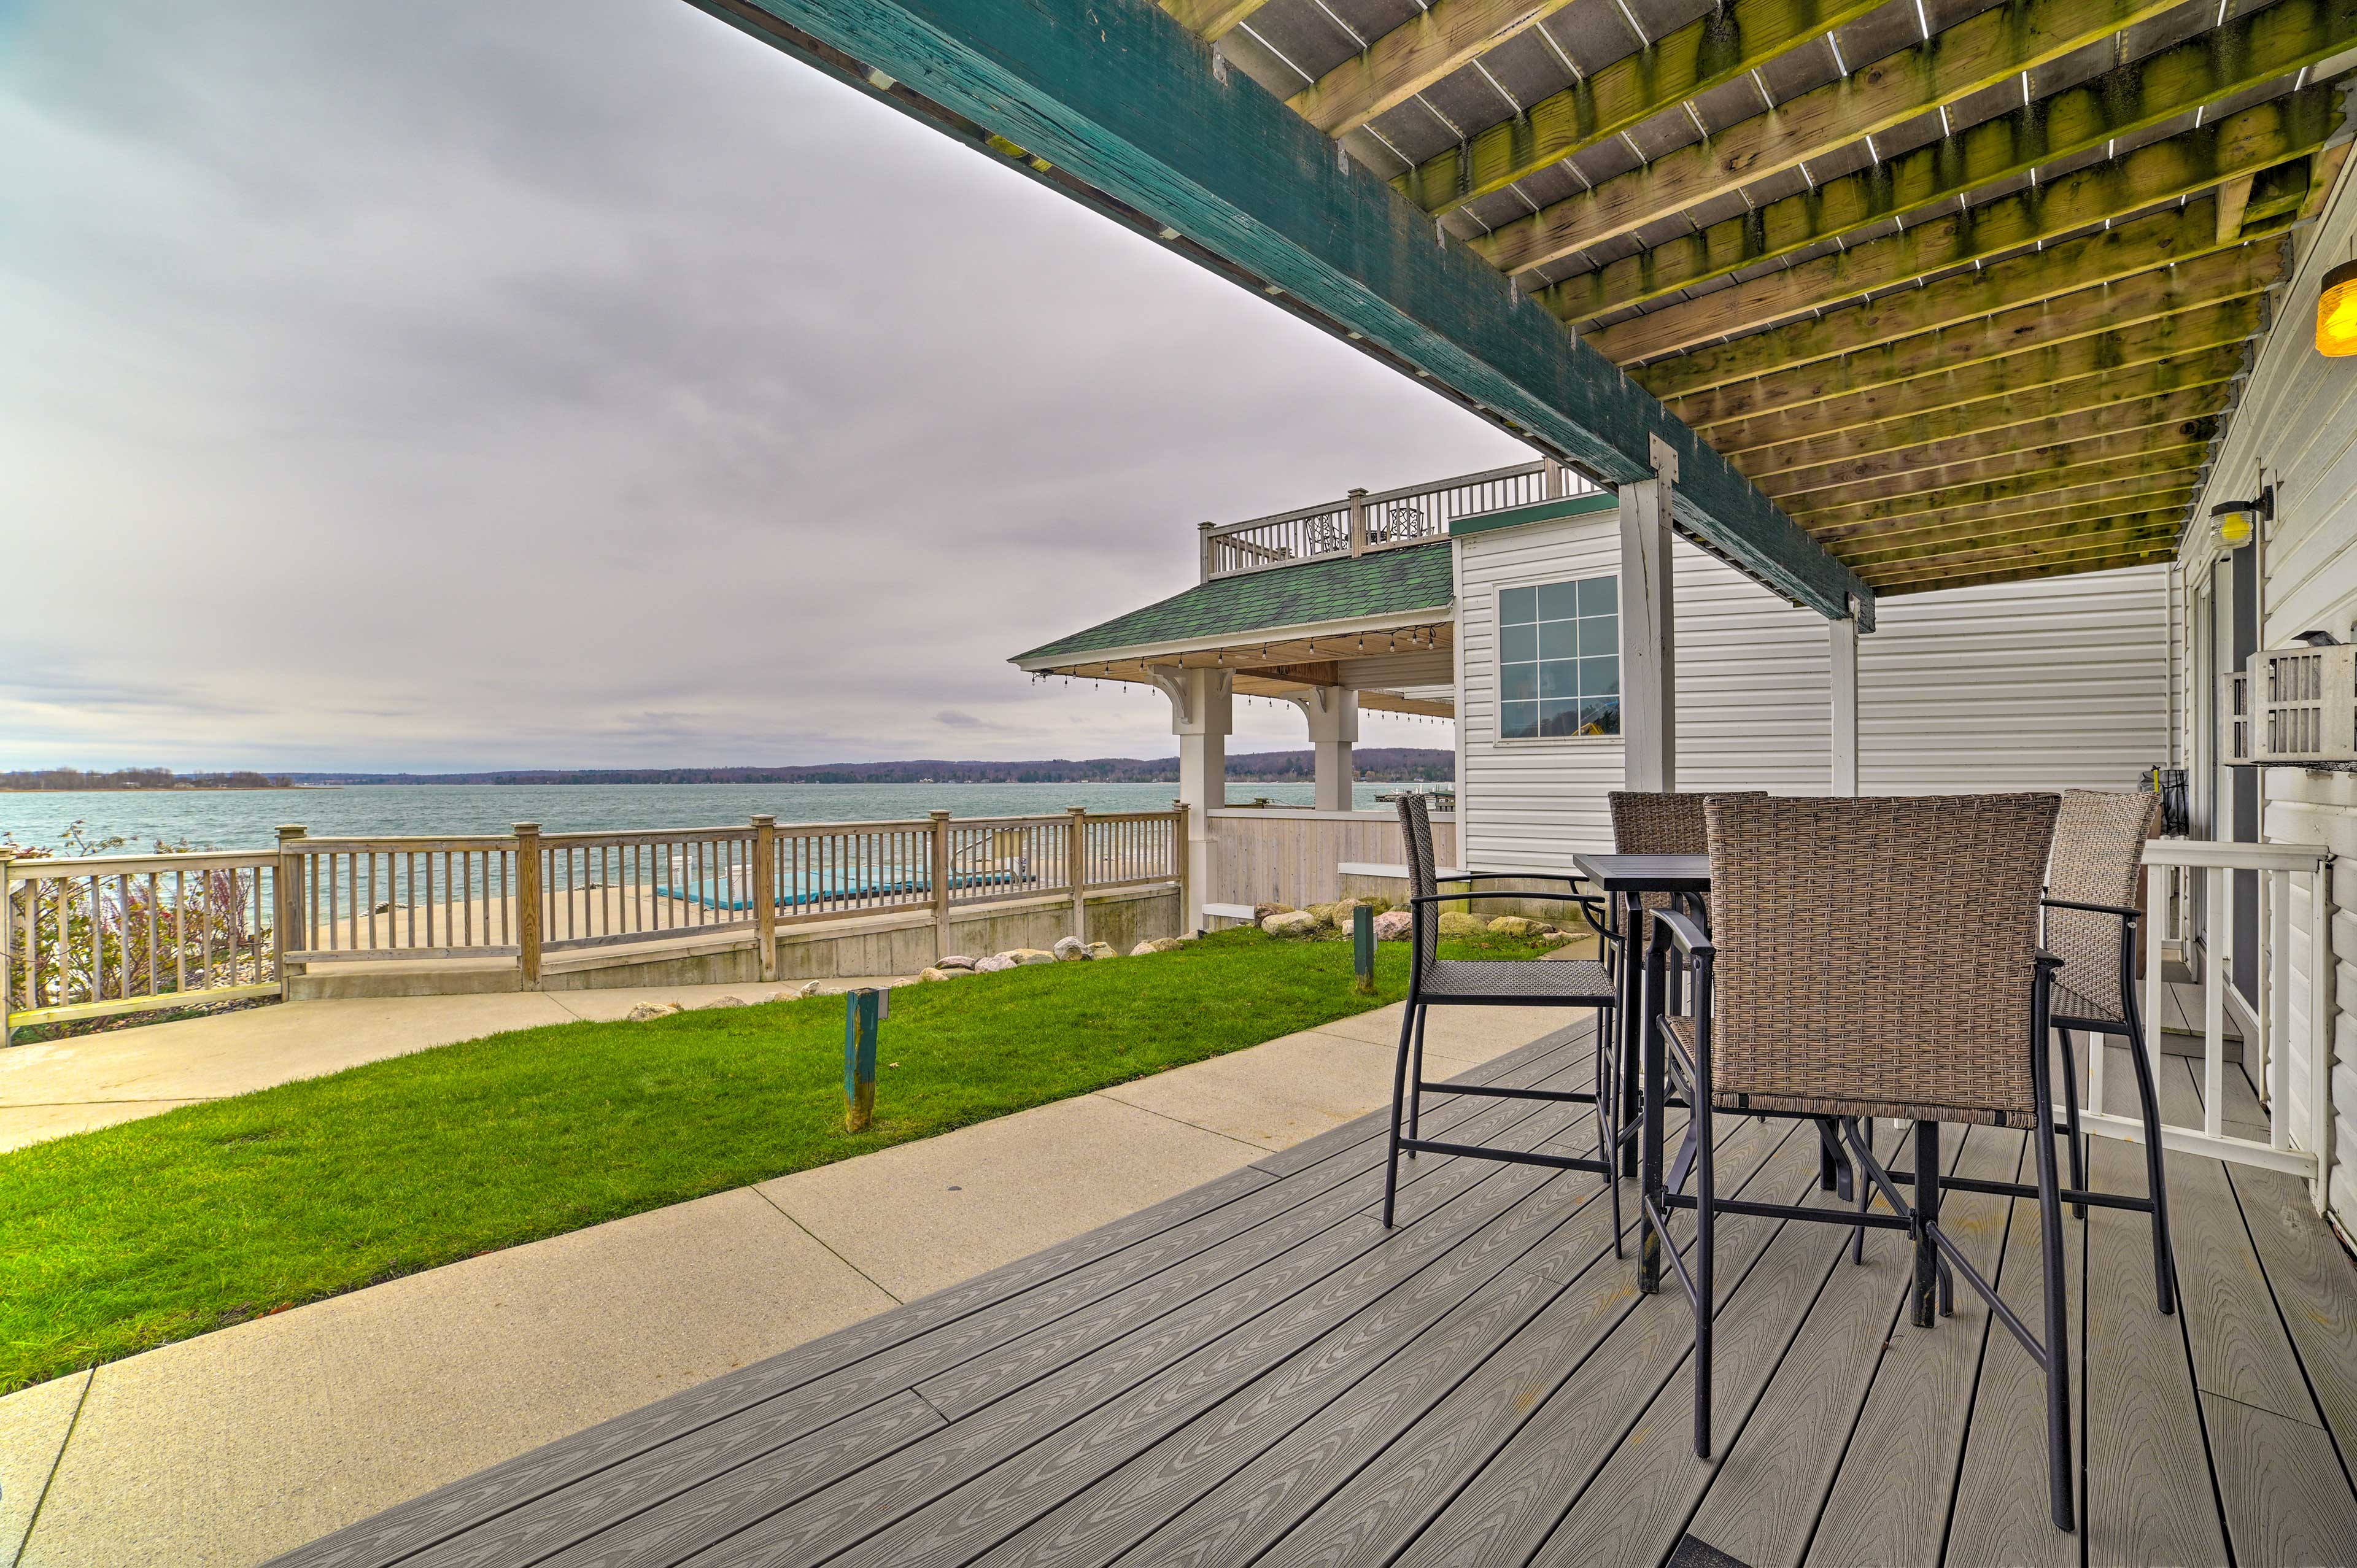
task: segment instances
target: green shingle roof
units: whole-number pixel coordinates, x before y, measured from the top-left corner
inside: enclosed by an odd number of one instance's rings
[[[1270,569],[1208,581],[1163,600],[1015,656],[1017,662],[1066,655],[1092,654],[1320,623],[1445,608],[1453,597],[1452,548],[1446,541],[1428,544]]]

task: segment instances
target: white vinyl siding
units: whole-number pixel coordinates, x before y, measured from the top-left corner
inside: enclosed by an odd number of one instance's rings
[[[2155,566],[1880,599],[1876,631],[1861,639],[1859,683],[1860,790],[1868,795],[1988,792],[2072,788],[2126,789],[2167,756],[2169,690],[2168,572]]]
[[[2199,518],[2220,501],[2250,499],[2267,481],[2276,485],[2276,519],[2261,525],[2261,646],[2283,646],[2311,628],[2357,641],[2357,360],[2326,359],[2314,352],[2311,336],[2320,274],[2357,240],[2357,182],[2344,177],[2319,224],[2300,236],[2298,267],[2276,320],[2280,323],[2262,347],[2196,510]],[[2357,1230],[2357,774],[2273,768],[2263,775],[2262,834],[2271,841],[2325,844],[2338,855],[2332,873],[2331,1084],[2335,1127],[2328,1201],[2346,1230]],[[2294,1126],[2306,1122],[2314,951],[2305,897],[2294,897],[2290,1042]],[[2195,591],[2208,574],[2212,545],[2205,528],[2187,541],[2187,579]],[[2215,683],[2194,681],[2187,693],[2200,725],[2215,725]]]

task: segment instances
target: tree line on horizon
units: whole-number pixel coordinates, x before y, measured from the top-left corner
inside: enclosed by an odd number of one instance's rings
[[[588,784],[883,784],[1029,782],[1175,783],[1178,777],[1177,757],[1157,758],[1044,759],[1009,762],[936,759],[769,767],[663,768],[490,770],[426,774],[346,772],[295,773],[287,777],[299,783],[542,785]],[[1358,747],[1353,752],[1354,776],[1361,780],[1451,783],[1455,775],[1455,752],[1440,748]],[[1314,752],[1306,750],[1239,754],[1228,757],[1226,777],[1235,782],[1307,782],[1314,778]]]
[[[273,776],[252,770],[181,774],[168,768],[134,768],[97,771],[63,768],[0,772],[0,790],[126,790],[187,789],[264,789],[291,787],[293,779],[285,775]]]

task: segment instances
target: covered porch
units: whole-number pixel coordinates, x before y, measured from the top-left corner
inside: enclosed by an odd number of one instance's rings
[[[286,1568],[470,1563],[2323,1563],[2345,1561],[2357,1514],[2345,1459],[2357,1443],[2357,1274],[2291,1176],[2169,1155],[2182,1316],[2154,1314],[2150,1241],[2138,1217],[2099,1208],[2067,1232],[2083,1534],[2056,1531],[2045,1514],[2042,1402],[2036,1372],[1968,1291],[1931,1331],[1909,1326],[1905,1238],[1878,1234],[1857,1266],[1839,1230],[1749,1218],[1722,1229],[1721,1444],[1707,1462],[1687,1450],[1692,1348],[1683,1300],[1637,1294],[1593,1176],[1435,1158],[1404,1176],[1401,1229],[1387,1238],[1370,1210],[1381,1193],[1383,1119],[1369,1116],[1076,1240],[513,1461],[288,1556]],[[1727,1187],[1776,1201],[1832,1204],[1807,1126],[1729,1119],[1717,1158]],[[2034,1203],[1954,1194],[1947,1216],[1980,1270],[2034,1316],[2039,1273]],[[1583,1108],[1436,1098],[1432,1127],[1454,1139],[1514,1148],[1581,1147]],[[1576,1089],[1589,1071],[1584,1023],[1479,1069],[1468,1081]],[[1956,1175],[2009,1180],[2025,1158],[2022,1133],[1975,1127],[1944,1148]],[[2161,1088],[2169,1120],[2201,1120],[2205,1084],[2193,1064],[2169,1058]],[[2254,1084],[2234,1067],[2214,1085],[2227,1125],[2265,1133]],[[2097,1139],[2096,1185],[2134,1184],[2137,1151]]]

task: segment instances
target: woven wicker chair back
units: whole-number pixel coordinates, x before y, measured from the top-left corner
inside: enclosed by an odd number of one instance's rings
[[[1405,791],[1398,798],[1397,810],[1403,830],[1412,897],[1421,899],[1437,894],[1437,871],[1429,818],[1429,802],[1422,793]],[[1412,905],[1416,951],[1426,967],[1437,958],[1439,909],[1436,904]]]
[[[2156,794],[2071,789],[2064,793],[2056,825],[2047,880],[2050,896],[2074,902],[2132,906],[2136,900],[2144,845],[2158,823],[2161,802]],[[2084,911],[2050,910],[2045,915],[2044,947],[2066,961],[2058,982],[2114,1016],[2125,1017],[2121,983],[2121,919]]]
[[[2034,1124],[2029,1028],[2040,898],[2059,800],[2048,793],[1898,799],[1709,799],[1706,804],[1715,965],[1714,1091],[1721,1096],[1757,1096],[1781,1109],[1840,1116],[1871,1105],[1877,1113],[2022,1126]]]
[[[1617,853],[1645,854],[1702,854],[1707,852],[1704,794],[1616,790],[1608,795]],[[1641,957],[1652,941],[1652,912],[1673,907],[1674,899],[1667,894],[1641,895],[1639,907],[1646,912],[1640,928],[1637,951]],[[1749,800],[1767,798],[1765,791],[1738,791],[1725,798]]]

